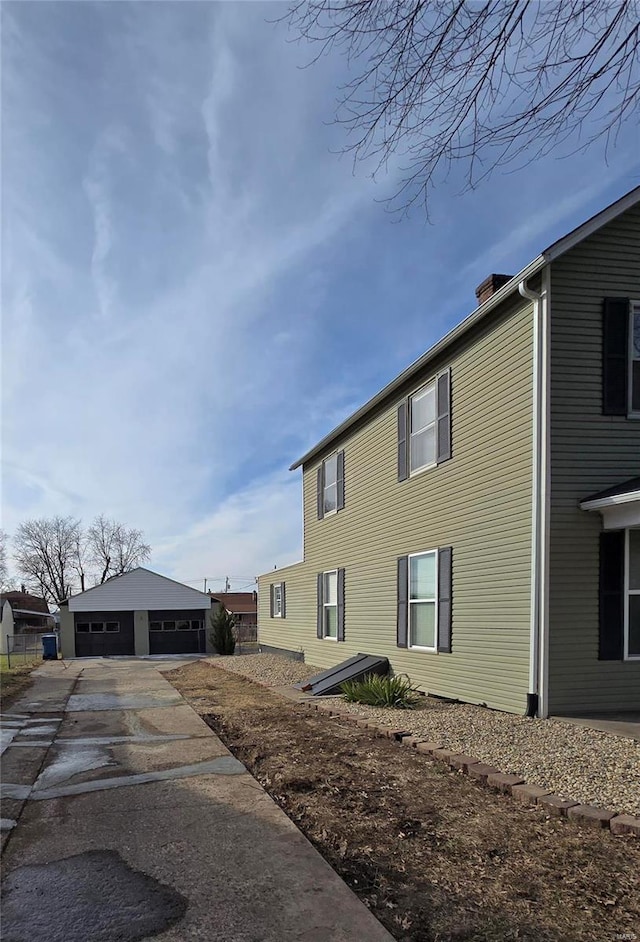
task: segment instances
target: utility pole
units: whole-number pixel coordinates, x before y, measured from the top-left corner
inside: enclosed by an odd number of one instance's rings
[[[207,587],[207,578],[205,578],[204,581],[204,592],[206,595]]]
[[[225,592],[229,592],[230,586],[230,581],[228,576],[226,576],[225,583]]]

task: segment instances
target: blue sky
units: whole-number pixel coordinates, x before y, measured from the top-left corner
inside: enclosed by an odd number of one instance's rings
[[[433,193],[430,224],[418,210],[402,222],[380,205],[399,182],[397,166],[374,182],[369,169],[337,154],[344,141],[331,119],[345,63],[335,55],[306,70],[310,49],[287,40],[286,27],[272,23],[284,9],[279,3],[4,3],[2,7],[2,527],[11,533],[23,518],[68,513],[88,521],[101,511],[143,531],[153,548],[151,567],[194,585],[206,576],[216,588],[227,574],[237,589],[259,573],[301,558],[301,474],[288,472],[288,465],[474,308],[474,288],[490,271],[515,273],[548,244],[638,184],[635,128],[624,128],[605,163],[602,147],[570,158],[548,157],[511,174],[496,172],[474,192],[464,193],[455,173]]]

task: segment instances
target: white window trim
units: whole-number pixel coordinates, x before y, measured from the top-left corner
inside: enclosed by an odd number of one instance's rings
[[[323,518],[329,517],[338,514],[338,458],[337,460],[338,450],[322,461],[322,471],[323,491],[322,495],[323,507]],[[326,465],[332,458],[336,458],[336,480],[332,484],[327,486],[325,482],[326,471],[325,470]],[[326,510],[324,504],[327,487],[331,487],[335,488],[335,508],[332,510]]]
[[[625,560],[624,571],[624,593],[623,597],[624,611],[624,639],[623,652],[624,660],[632,662],[640,661],[640,655],[629,655],[629,619],[630,595],[636,595],[640,596],[640,589],[630,589],[629,584],[630,556],[630,539],[629,535],[632,528],[627,528],[625,531],[625,539],[624,556]]]
[[[437,466],[437,377],[434,378],[410,394],[408,398],[408,456],[407,454],[408,464],[409,478],[414,477],[427,471]],[[411,428],[411,422],[412,402],[414,398],[429,388],[433,386],[434,392],[434,399],[436,406],[436,414],[432,423],[420,431],[424,431],[432,425],[435,429],[435,436],[436,454],[433,461],[414,470],[411,466],[412,462],[412,442],[413,434]]]
[[[438,631],[438,570],[439,562],[438,558],[439,554],[437,549],[431,549],[411,554],[408,555],[407,576],[407,601],[408,605],[407,616],[407,649],[412,650],[430,653],[438,653],[437,649]],[[425,556],[432,555],[435,557],[435,592],[433,601],[434,603],[434,646],[430,647],[412,644],[411,619],[411,607],[412,603],[421,602],[430,602],[432,599],[421,599],[411,600],[411,559],[417,557]]]
[[[633,332],[634,314],[640,315],[640,300],[635,300],[631,299],[629,305],[628,334],[628,378],[627,401],[627,414],[629,418],[640,419],[640,411],[632,409],[633,379],[633,363],[638,359],[634,357],[633,342]]]
[[[338,642],[338,626],[337,622],[338,602],[337,596],[338,588],[338,569],[323,571],[323,619],[322,623],[323,629],[323,636],[322,640],[333,642]],[[335,573],[336,577],[336,603],[327,603],[325,600],[325,577]],[[325,612],[327,608],[336,608],[336,636],[333,637],[326,634],[326,623]]]
[[[282,618],[282,583],[274,583],[273,586],[273,618]],[[279,609],[280,610],[276,611],[276,590],[279,590]]]

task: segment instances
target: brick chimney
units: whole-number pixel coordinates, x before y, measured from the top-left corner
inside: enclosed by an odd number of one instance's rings
[[[488,299],[513,277],[510,275],[493,273],[486,278],[475,290],[476,297],[479,305]]]

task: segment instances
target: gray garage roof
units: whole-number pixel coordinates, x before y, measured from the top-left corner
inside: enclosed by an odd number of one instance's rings
[[[127,573],[112,578],[103,584],[71,597],[68,601],[69,610],[73,612],[155,610],[195,610],[210,609],[212,603],[210,596],[158,573],[139,567]]]

